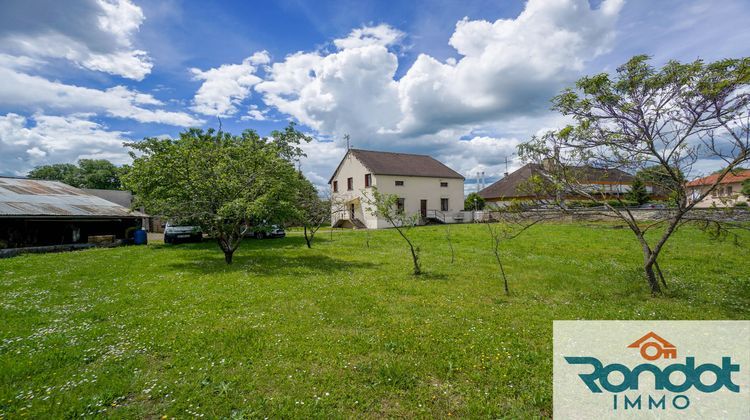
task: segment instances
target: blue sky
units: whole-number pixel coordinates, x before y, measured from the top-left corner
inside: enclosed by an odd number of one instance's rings
[[[746,0],[705,1],[587,0],[476,1],[292,1],[260,2],[242,1],[72,0],[68,1],[12,0],[0,3],[0,175],[22,175],[36,165],[73,161],[85,157],[107,158],[121,164],[129,162],[122,141],[137,141],[146,136],[174,136],[188,126],[216,127],[220,116],[224,129],[237,132],[251,127],[264,135],[294,120],[317,139],[306,147],[309,156],[301,164],[311,181],[322,186],[344,153],[343,134],[349,134],[355,147],[432,154],[468,177],[481,170],[494,180],[505,170],[504,159],[510,156],[512,169],[520,165],[513,155],[516,144],[543,130],[563,126],[567,121],[549,110],[549,98],[582,75],[612,70],[634,54],[650,54],[657,65],[668,60],[716,59],[750,55],[750,3]],[[716,164],[707,160],[696,167],[697,171],[713,170]]]

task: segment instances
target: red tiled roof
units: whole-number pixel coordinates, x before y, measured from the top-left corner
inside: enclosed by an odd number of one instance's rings
[[[750,178],[750,169],[738,171],[734,173],[729,173],[721,180],[720,184],[739,183],[744,181]],[[714,174],[709,176],[696,179],[688,183],[687,186],[690,187],[706,185],[713,185],[716,181],[720,174]]]

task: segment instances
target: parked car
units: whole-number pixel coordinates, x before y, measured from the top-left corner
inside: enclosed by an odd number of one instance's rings
[[[249,229],[245,236],[253,237],[257,239],[276,238],[282,238],[286,236],[286,233],[283,227],[278,225],[256,225]]]
[[[164,243],[171,244],[183,242],[201,242],[203,236],[201,228],[198,226],[180,226],[167,223],[164,230]]]
[[[665,204],[661,203],[647,203],[640,206],[641,209],[666,209],[667,207]]]

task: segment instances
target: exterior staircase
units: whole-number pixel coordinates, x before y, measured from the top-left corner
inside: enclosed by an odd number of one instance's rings
[[[356,218],[341,218],[336,220],[332,227],[335,228],[342,228],[363,229],[367,229],[367,226],[360,220]]]
[[[356,218],[352,218],[351,220],[350,218],[351,223],[353,224],[355,229],[367,229],[367,226],[360,220]]]
[[[431,224],[446,224],[446,216],[444,212],[436,210],[427,210],[425,219],[426,223]]]

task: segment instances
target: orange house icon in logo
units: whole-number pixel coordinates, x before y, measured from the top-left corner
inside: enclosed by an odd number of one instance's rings
[[[649,332],[628,346],[628,348],[640,348],[640,354],[645,359],[651,361],[661,358],[670,359],[674,359],[677,355],[677,351],[676,347],[653,332]]]

